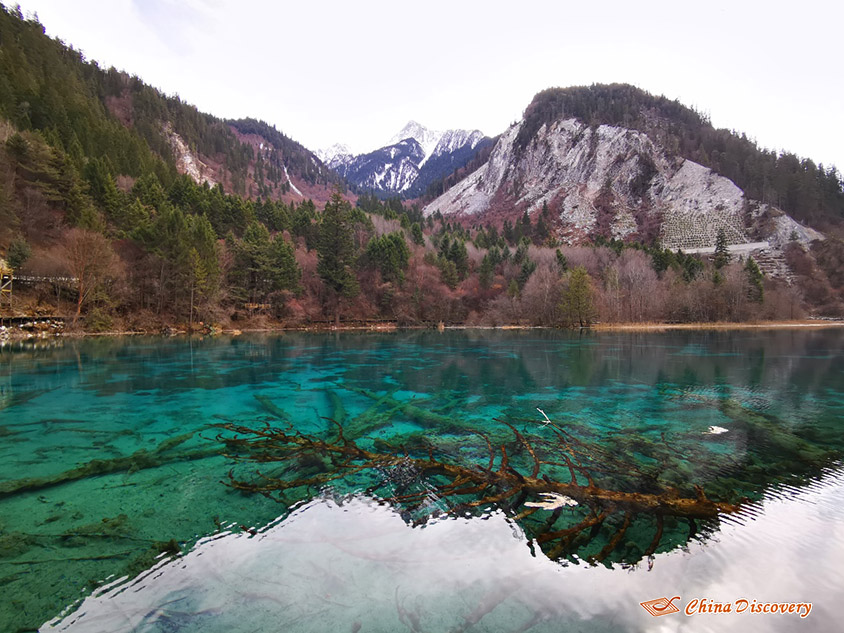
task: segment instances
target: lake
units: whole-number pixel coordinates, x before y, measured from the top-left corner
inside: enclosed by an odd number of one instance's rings
[[[0,631],[137,632],[368,631],[828,631],[840,629],[836,607],[844,586],[844,331],[834,327],[728,331],[596,332],[460,330],[383,333],[293,333],[206,338],[107,338],[19,342],[0,349]],[[655,616],[639,603],[659,599]]]

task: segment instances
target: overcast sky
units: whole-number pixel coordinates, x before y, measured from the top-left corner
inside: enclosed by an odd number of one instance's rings
[[[536,92],[548,87],[614,82],[632,83],[655,94],[664,94],[709,114],[714,125],[743,131],[765,147],[789,151],[844,170],[844,84],[841,80],[844,3],[839,1],[681,2],[582,1],[516,2],[433,0],[423,3],[357,1],[351,2],[227,0],[27,0],[20,3],[24,13],[36,12],[50,35],[58,37],[104,65],[120,68],[219,117],[261,117],[314,151],[340,141],[359,151],[380,147],[411,118],[434,129],[475,128],[493,136],[518,119]]]

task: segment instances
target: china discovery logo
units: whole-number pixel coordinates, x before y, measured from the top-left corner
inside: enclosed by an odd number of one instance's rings
[[[648,611],[652,616],[656,617],[674,613],[680,612],[679,608],[672,603],[676,600],[680,600],[680,596],[675,596],[670,599],[664,597],[641,602],[640,605]]]
[[[692,616],[706,614],[740,614],[744,613],[768,615],[794,615],[802,619],[809,616],[814,605],[810,602],[765,602],[743,598],[730,602],[721,602],[705,598],[696,598],[689,601],[683,610],[686,616]],[[680,595],[669,598],[663,597],[642,602],[640,604],[651,616],[656,617],[681,612],[681,608],[674,604],[674,601],[681,600]]]

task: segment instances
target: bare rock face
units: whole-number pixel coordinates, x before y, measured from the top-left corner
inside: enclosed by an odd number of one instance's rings
[[[573,244],[594,234],[620,239],[630,236],[646,239],[658,237],[665,247],[686,249],[713,247],[719,231],[723,229],[730,244],[753,242],[752,230],[751,203],[732,181],[697,163],[669,155],[643,132],[610,125],[590,126],[572,117],[543,125],[524,148],[517,147],[516,141],[522,122],[511,126],[499,139],[486,164],[426,206],[425,214],[516,217],[526,210],[532,215],[545,205],[559,216],[563,227],[560,238]],[[803,227],[777,209],[775,214],[788,219],[772,221],[771,226],[789,226],[766,231],[780,242],[785,231],[791,232],[797,225],[800,239],[808,241],[822,236],[814,230],[810,236]]]
[[[779,209],[766,204],[753,204],[750,215],[753,222],[753,231],[759,238],[768,242],[772,247],[781,248],[791,242],[796,242],[807,248],[813,241],[825,239],[824,235],[816,230],[801,224]]]
[[[180,135],[173,129],[171,124],[167,123],[164,128],[176,161],[177,169],[181,174],[186,174],[192,178],[198,185],[206,182],[211,186],[215,185],[216,181],[213,175],[213,170],[191,151]]]
[[[664,245],[673,249],[680,248],[685,249],[713,246],[719,230],[724,230],[728,243],[735,244],[750,241],[744,229],[744,218],[745,200],[744,193],[733,182],[694,162],[685,160],[680,167],[667,181],[657,197],[663,213],[662,240]]]

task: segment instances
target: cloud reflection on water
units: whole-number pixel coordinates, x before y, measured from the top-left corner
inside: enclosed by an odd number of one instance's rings
[[[440,519],[420,528],[410,528],[392,508],[359,496],[340,501],[316,499],[252,537],[242,532],[202,540],[188,555],[163,565],[139,579],[86,599],[72,615],[41,628],[69,633],[135,632],[346,631],[612,631],[830,631],[838,629],[837,605],[844,582],[844,471],[838,468],[806,488],[771,490],[755,510],[726,523],[711,540],[658,556],[651,572],[644,563],[632,570],[583,565],[560,566],[541,555],[532,557],[522,531],[499,511],[474,519]],[[698,597],[727,603],[739,599],[814,603],[808,620],[786,615],[667,615],[654,620],[638,603],[652,598],[680,595],[679,607]]]

